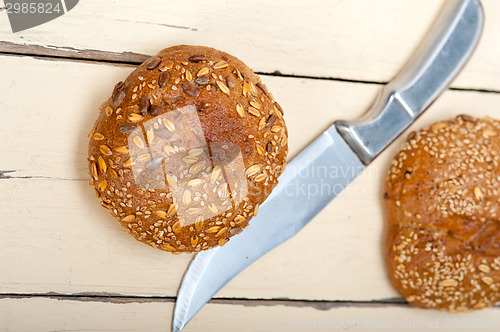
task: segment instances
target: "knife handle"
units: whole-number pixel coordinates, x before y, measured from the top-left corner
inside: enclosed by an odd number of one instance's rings
[[[432,28],[404,68],[391,82],[385,85],[372,107],[362,118],[354,122],[338,121],[334,124],[339,133],[366,166],[378,155],[418,117],[424,112],[427,108],[447,87],[460,71],[472,53],[479,39],[482,29],[484,18],[482,8],[479,0],[448,0],[444,6]]]

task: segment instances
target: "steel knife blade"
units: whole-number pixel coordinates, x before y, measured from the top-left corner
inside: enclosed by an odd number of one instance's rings
[[[373,105],[363,118],[355,122],[337,121],[291,161],[279,179],[279,184],[261,207],[258,214],[241,234],[234,236],[226,245],[197,254],[186,272],[179,290],[173,316],[172,328],[173,332],[179,332],[212,296],[236,275],[256,260],[297,233],[336,196],[378,155],[416,119],[444,91],[466,63],[476,46],[482,31],[484,16],[479,0],[447,0],[432,28],[401,72],[384,87]],[[325,172],[320,170],[333,168],[338,172]],[[327,176],[332,173],[340,176]]]

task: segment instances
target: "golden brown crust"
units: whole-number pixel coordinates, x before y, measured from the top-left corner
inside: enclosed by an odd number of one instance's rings
[[[281,109],[256,74],[238,59],[228,54],[208,47],[180,45],[165,49],[146,61],[129,75],[126,80],[116,85],[110,98],[101,105],[98,118],[90,134],[89,157],[90,182],[102,203],[127,231],[140,241],[155,247],[175,253],[205,250],[226,243],[229,238],[242,230],[277,184],[277,179],[286,165],[287,143],[287,132]],[[183,153],[186,163],[195,163],[200,156],[189,156],[189,145],[200,137],[194,138],[190,144],[178,139],[179,147],[168,141],[176,129],[165,117],[182,114],[185,127],[199,127],[207,155],[211,154],[211,159],[192,172],[187,171],[184,180],[199,180],[194,176],[199,173],[208,176],[216,169],[214,158],[225,158],[215,155],[214,142],[224,142],[236,147],[236,154],[240,153],[244,164],[243,173],[248,185],[246,197],[235,203],[235,193],[231,192],[232,208],[211,218],[198,218],[196,222],[188,223],[178,218],[178,209],[182,209],[182,202],[176,201],[168,180],[182,181],[180,177],[168,172],[164,179],[168,186],[150,187],[154,176],[151,172],[143,176],[146,180],[138,180],[137,165],[144,161],[147,169],[155,167],[160,171],[169,167],[166,155]],[[197,203],[204,205],[201,192],[197,193],[193,190],[183,197],[183,203],[195,202],[195,195],[199,195]],[[165,148],[166,154],[160,157],[153,152],[155,144],[173,145]],[[158,128],[157,124],[152,125],[156,119],[162,119],[165,128]],[[191,109],[197,119],[184,120]],[[144,154],[137,156],[131,149],[144,150]],[[210,205],[211,210],[218,209]]]
[[[500,122],[490,118],[476,119],[469,116],[459,116],[455,119],[436,123],[416,133],[412,133],[393,161],[387,177],[384,197],[388,223],[386,238],[386,255],[388,272],[392,283],[410,304],[424,308],[446,309],[450,311],[462,311],[495,305],[500,299]]]

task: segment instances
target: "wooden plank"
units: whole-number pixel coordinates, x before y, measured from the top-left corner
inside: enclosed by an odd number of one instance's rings
[[[499,308],[494,308],[463,314],[451,314],[439,311],[418,310],[403,306],[366,306],[362,305],[350,306],[336,306],[326,310],[309,307],[257,304],[248,301],[237,304],[208,303],[186,327],[183,331],[240,331],[244,332],[291,331],[315,329],[369,331],[403,330],[408,331],[448,331],[452,329],[462,331],[496,331],[500,327]],[[41,298],[13,299],[0,299],[0,312],[2,316],[0,323],[0,330],[4,332],[17,331],[149,331],[169,331],[173,309],[173,302],[124,302],[120,303],[88,301],[72,301]]]
[[[243,1],[229,2],[221,0],[207,2],[178,0],[165,2],[161,0],[148,1],[148,5],[139,5],[134,0],[121,0],[119,6],[111,2],[101,1],[80,2],[72,11],[55,20],[35,28],[14,34],[10,30],[6,15],[0,15],[0,42],[0,51],[54,54],[76,57],[137,61],[141,54],[153,54],[165,47],[182,43],[212,46],[232,53],[246,62],[257,71],[270,73],[276,71],[287,74],[323,77],[332,77],[368,81],[385,82],[391,79],[408,59],[432,23],[444,1],[426,0],[409,2],[394,0],[360,0],[356,1],[336,0],[317,0],[314,5],[301,1],[254,1],[251,5]],[[498,41],[498,32],[500,28],[500,3],[495,0],[482,0],[486,15],[485,29],[479,47],[465,70],[453,84],[457,87],[500,91],[500,47]]]
[[[114,83],[124,78],[132,71],[132,67],[128,66],[36,59],[28,57],[0,56],[0,72],[4,73],[0,85],[0,108],[5,120],[0,122],[0,131],[4,133],[1,149],[4,157],[1,161],[0,170],[15,170],[4,176],[17,177],[30,176],[69,179],[87,179],[87,166],[83,161],[87,156],[88,133],[97,115],[99,105],[110,95]],[[290,133],[290,156],[294,155],[337,119],[355,119],[367,110],[380,89],[380,85],[269,76],[265,75],[263,79],[285,110],[287,123]],[[478,112],[478,114],[494,114],[499,94],[451,91],[445,94],[449,100],[443,109],[449,109],[448,114]],[[26,96],[27,91],[44,98]]]
[[[175,296],[183,274],[192,255],[175,256],[137,243],[102,209],[87,183],[86,152],[88,141],[86,136],[94,120],[100,102],[107,97],[113,84],[130,71],[128,67],[86,63],[38,60],[28,57],[11,57],[1,56],[0,72],[6,73],[0,83],[0,112],[4,117],[0,124],[0,170],[14,170],[0,178],[0,293],[110,293],[144,296]],[[252,265],[218,293],[217,297],[366,301],[398,297],[387,280],[382,251],[384,225],[380,188],[391,157],[401,142],[402,137],[379,158],[299,234]],[[263,77],[286,111],[292,156],[337,119],[354,119],[368,107],[379,89],[380,85],[278,77]],[[486,114],[495,115],[500,103],[500,94],[463,91],[447,91],[417,122],[413,128],[462,113]]]
[[[32,176],[71,179],[87,179],[87,165],[84,161],[87,157],[88,133],[97,117],[99,105],[108,98],[115,83],[124,78],[133,70],[130,66],[124,66],[75,62],[38,60],[28,57],[0,56],[0,72],[4,73],[0,85],[0,112],[6,117],[6,121],[0,121],[0,131],[6,134],[1,148],[3,155],[0,166],[0,170],[13,170],[17,172],[7,174],[12,177]],[[379,88],[377,85],[366,85],[322,80],[300,79],[266,76],[263,79],[287,113],[290,136],[291,156],[326,128],[329,123],[342,116],[352,118],[363,113],[372,101]],[[26,91],[32,91],[41,98],[25,98]],[[329,122],[314,120],[316,115]],[[348,88],[356,86],[354,90]]]
[[[68,59],[81,60],[87,60],[112,63],[129,64],[138,65],[150,57],[148,55],[131,52],[114,52],[88,49],[80,50],[72,48],[52,47],[48,47],[37,45],[27,45],[4,41],[0,41],[0,53],[15,55],[34,55],[40,57],[47,57]]]

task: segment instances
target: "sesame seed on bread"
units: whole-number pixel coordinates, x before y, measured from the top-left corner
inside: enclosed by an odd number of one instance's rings
[[[436,123],[410,135],[393,160],[386,179],[384,198],[387,221],[386,246],[386,262],[391,281],[400,294],[412,305],[424,308],[445,309],[452,311],[463,311],[491,306],[500,303],[500,121],[489,118],[479,119],[463,115],[450,120]]]

